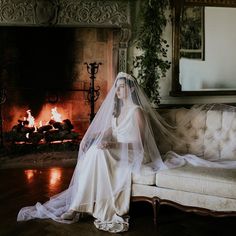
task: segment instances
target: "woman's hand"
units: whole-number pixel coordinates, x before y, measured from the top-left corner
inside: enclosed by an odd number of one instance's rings
[[[102,143],[98,145],[98,148],[103,149],[108,149],[115,148],[116,147],[116,143],[112,142],[110,142],[104,141],[106,142],[102,142]]]

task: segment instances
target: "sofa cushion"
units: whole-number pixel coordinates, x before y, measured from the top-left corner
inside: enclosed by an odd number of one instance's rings
[[[221,159],[230,160],[236,160],[236,112],[232,112],[230,108],[224,107],[225,108],[220,107],[217,109],[215,108],[211,110],[204,110],[200,111],[196,114],[189,120],[185,120],[188,114],[189,110],[184,108],[174,109],[170,109],[166,111],[162,111],[161,114],[166,121],[176,127],[174,133],[179,140],[185,140],[181,142],[177,141],[171,147],[165,139],[161,138],[158,141],[158,146],[161,154],[165,154],[166,152],[171,150],[179,154],[193,154],[208,160],[217,160]]]
[[[155,185],[156,183],[156,174],[151,167],[146,165],[142,165],[140,174],[132,174],[132,183],[146,185]]]
[[[185,166],[178,168],[158,171],[156,175],[156,186],[171,189],[180,190],[190,192],[216,196],[236,199],[236,170],[230,169],[211,168],[203,167],[198,167],[189,165],[185,165]]]
[[[206,124],[206,128],[204,136],[204,158],[209,160],[226,159],[230,159],[235,160],[236,155],[236,141],[235,143],[236,135],[236,113],[228,111],[222,110],[223,111],[218,111],[212,110],[214,111],[208,111],[207,114]]]
[[[168,200],[175,202],[184,206],[188,206],[204,208],[215,211],[236,211],[236,199],[228,198],[221,197],[189,192],[170,189],[164,188],[159,188],[155,186],[136,184],[132,184],[132,196],[145,196],[151,198],[155,197],[156,196],[161,199]]]

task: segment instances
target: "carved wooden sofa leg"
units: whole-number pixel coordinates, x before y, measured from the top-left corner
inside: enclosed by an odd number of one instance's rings
[[[133,202],[137,202],[141,201],[148,202],[152,204],[153,212],[153,221],[156,226],[157,222],[157,215],[160,207],[159,200],[157,197],[153,197],[151,198],[143,196],[135,196],[131,198],[132,203]]]
[[[159,201],[160,200],[156,197],[153,197],[152,199],[153,213],[153,219],[155,226],[157,223],[157,218],[160,206]]]

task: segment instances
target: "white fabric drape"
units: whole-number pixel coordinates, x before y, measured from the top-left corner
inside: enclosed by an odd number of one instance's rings
[[[17,221],[23,221],[38,218],[49,218],[62,223],[72,223],[78,221],[81,212],[87,212],[95,217],[94,225],[99,229],[115,233],[118,232],[127,231],[129,226],[128,218],[131,184],[131,177],[132,173],[140,173],[141,167],[143,165],[151,166],[155,171],[182,166],[187,162],[193,165],[214,167],[231,168],[236,165],[224,162],[220,163],[205,161],[200,158],[190,154],[181,156],[173,152],[168,152],[162,159],[157,146],[156,138],[161,135],[164,140],[169,143],[182,142],[174,134],[175,127],[170,125],[152,108],[148,99],[133,77],[121,71],[117,76],[113,86],[107,96],[83,138],[81,142],[78,157],[78,161],[68,189],[50,198],[51,199],[43,204],[38,202],[33,206],[23,207],[18,214]],[[180,125],[184,125],[195,116],[203,109],[210,109],[212,107],[201,106],[192,108]],[[76,213],[71,220],[65,220],[62,215],[68,212],[74,212]]]
[[[236,167],[236,159],[234,156],[236,145],[233,144],[236,137],[236,107],[224,104],[200,104],[192,106],[190,109],[184,109],[183,115],[179,117],[178,121],[175,120],[175,124],[171,124],[176,133],[189,132],[190,135],[181,136],[178,141],[174,141],[172,144],[174,147],[183,146],[190,142],[191,142],[191,135],[202,136],[202,141],[194,142],[194,150],[198,150],[199,154],[193,153],[179,154],[169,150],[162,158],[165,164],[169,168],[173,168],[187,164],[204,167],[214,168],[235,169]],[[211,151],[208,155],[209,149],[217,149],[212,152]],[[193,130],[198,128],[199,129],[196,134]],[[195,126],[195,128],[191,131],[191,126]],[[183,108],[179,108],[179,111],[183,110]],[[172,112],[177,112],[173,108]],[[222,152],[222,157],[218,154]],[[214,156],[210,153],[215,153]]]
[[[128,217],[131,183],[131,173],[140,173],[141,165],[147,163],[156,170],[166,168],[162,160],[155,141],[152,128],[151,120],[156,122],[161,126],[161,119],[156,120],[154,112],[143,92],[139,87],[133,77],[121,71],[118,75],[113,86],[96,115],[81,142],[78,157],[78,162],[69,186],[65,191],[53,197],[44,204],[38,203],[34,206],[25,207],[21,209],[16,220],[21,221],[37,218],[50,218],[58,222],[65,223],[71,223],[77,221],[81,212],[86,212],[92,214],[95,219],[94,223],[97,228],[111,232],[120,232],[128,230]],[[65,220],[62,216],[64,213],[73,211],[78,213],[71,220]],[[167,135],[168,131],[163,125],[162,133]]]

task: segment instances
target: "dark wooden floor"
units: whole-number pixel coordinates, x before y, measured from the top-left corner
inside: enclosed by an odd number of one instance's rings
[[[57,223],[50,220],[33,220],[25,222],[16,222],[16,217],[18,212],[21,207],[35,204],[37,201],[44,202],[51,196],[61,191],[67,187],[73,172],[73,168],[64,168],[56,168],[34,169],[36,170],[18,169],[0,170],[0,177],[1,181],[0,186],[0,236],[6,235],[9,236],[46,236],[50,235],[61,236],[71,236],[76,235],[80,236],[101,235],[112,235],[98,230],[93,226],[93,218],[90,216],[81,220],[80,222],[69,225]],[[200,236],[235,235],[235,230],[236,218],[217,218],[195,215],[197,214],[184,213],[176,209],[170,207],[162,206],[159,215],[159,219],[157,227],[153,225],[152,218],[152,207],[147,203],[132,203],[130,210],[130,227],[129,231],[122,234],[129,236],[137,236],[141,235],[152,236],[156,235],[165,236],[188,236],[192,235]]]

